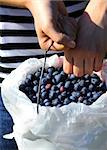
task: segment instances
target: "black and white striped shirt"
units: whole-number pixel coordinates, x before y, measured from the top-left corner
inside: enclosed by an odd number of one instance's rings
[[[14,69],[22,62],[27,59],[30,58],[34,57],[39,58],[43,57],[43,52],[40,48],[36,34],[35,30],[34,29],[33,18],[29,10],[25,9],[16,8],[14,7],[0,6],[0,82]],[[68,12],[69,14],[69,16],[75,17],[79,17],[83,12],[87,4],[87,1],[83,0],[85,1],[64,1],[65,4]],[[52,51],[48,54],[57,53],[54,51],[53,53]]]

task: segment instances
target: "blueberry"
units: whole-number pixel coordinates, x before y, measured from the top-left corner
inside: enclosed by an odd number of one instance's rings
[[[74,85],[77,81],[76,80],[72,80],[71,83]]]
[[[45,102],[44,105],[47,106],[51,106],[51,104],[48,100],[48,102]]]
[[[105,93],[106,89],[106,84],[103,82],[102,81],[99,85],[100,90],[104,91]]]
[[[30,75],[27,75],[27,79],[31,81],[33,79],[33,75],[32,74],[28,74]]]
[[[65,91],[61,93],[61,96],[64,98],[66,98],[67,93],[65,92],[67,91]]]
[[[48,71],[49,75],[53,75],[52,74],[55,70],[55,68],[53,67],[49,67],[47,70],[47,73]]]
[[[31,99],[33,103],[36,103],[37,102],[37,98],[34,94],[33,97]]]
[[[91,77],[92,78],[100,79],[97,74],[92,74]]]
[[[49,102],[49,99],[46,99],[42,102],[45,104],[47,102]]]
[[[69,98],[71,102],[75,102],[76,97],[75,99],[75,97],[71,95]]]
[[[86,95],[87,91],[87,89],[88,88],[84,87],[81,89],[81,93],[84,95]]]
[[[59,102],[57,97],[56,99],[52,100],[52,106],[54,106],[58,105]]]
[[[98,83],[98,80],[95,78],[91,78],[91,83],[95,85],[96,84]]]
[[[95,100],[100,97],[100,93],[97,93],[93,95],[93,99]]]
[[[78,96],[78,102],[82,103],[84,99],[81,95],[79,98]]]
[[[59,82],[61,83],[58,83],[57,87],[60,88],[62,85],[63,87],[63,82]]]
[[[76,91],[72,92],[72,96],[76,98],[77,96],[76,92],[74,92]]]
[[[77,91],[81,88],[80,87],[79,83],[75,83],[77,84],[74,84],[74,90]]]
[[[63,104],[63,105],[67,105],[71,102],[69,98],[65,98]]]
[[[50,91],[49,95],[49,99],[53,99],[55,96],[55,92],[54,91]]]
[[[47,81],[47,78],[42,78],[41,84],[42,84],[46,85]]]
[[[41,74],[40,72],[36,72],[35,75],[36,78],[39,78]]]
[[[90,84],[90,80],[85,80],[85,85],[87,88]]]
[[[33,91],[37,93],[38,91],[38,86],[34,86],[33,89]]]
[[[70,87],[70,81],[66,81],[64,87],[67,89],[71,88]]]
[[[19,87],[19,90],[23,92],[25,92],[25,84],[21,84]]]
[[[45,86],[46,90],[49,90],[51,88],[52,84],[48,84]]]
[[[90,84],[88,88],[90,91],[93,91],[94,87],[93,84]]]
[[[64,86],[61,86],[60,88],[60,92],[64,92]]]
[[[89,99],[92,95],[92,93],[90,92],[89,93],[88,91],[87,96]]]
[[[57,84],[58,83],[59,83],[61,78],[61,74],[58,74],[54,76],[54,78]]]
[[[70,74],[69,79],[71,80],[75,80],[76,78],[77,77],[73,74]]]
[[[86,80],[90,78],[90,76],[91,75],[87,74],[85,75],[84,76],[85,81]]]
[[[53,74],[53,77],[58,74],[59,74],[58,71],[54,71],[56,72],[53,72],[52,76]]]
[[[57,104],[56,108],[57,106],[58,108],[62,106],[62,103],[58,103],[60,104]]]
[[[38,85],[38,81],[36,80],[34,80],[33,83],[34,85]]]
[[[82,88],[84,86],[85,82],[86,81],[82,80],[79,82],[78,83]]]
[[[41,93],[41,97],[42,99],[46,99],[47,97],[47,92],[43,91],[45,92]]]
[[[53,85],[51,88],[52,91],[55,91],[59,88],[55,85]]]
[[[29,85],[31,81],[30,79],[26,78],[25,83],[25,84]]]

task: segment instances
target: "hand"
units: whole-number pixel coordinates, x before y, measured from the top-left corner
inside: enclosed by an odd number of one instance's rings
[[[76,44],[75,43],[74,41],[76,37],[77,26],[77,22],[74,19],[67,16],[66,8],[65,7],[63,1],[44,0],[31,0],[27,5],[28,8],[31,12],[34,18],[36,32],[38,37],[39,43],[42,49],[48,49],[52,42],[53,40],[53,46],[51,46],[51,50],[61,50],[65,49],[74,48]]]
[[[96,3],[96,0],[91,0],[84,13],[81,17],[78,23],[79,28],[78,30],[78,34],[76,42],[77,42],[77,47],[73,50],[68,50],[63,53],[65,53],[64,64],[63,63],[64,71],[67,73],[73,73],[77,76],[81,76],[84,74],[91,74],[93,70],[98,71],[100,70],[102,65],[102,61],[105,55],[105,53],[107,50],[107,13],[106,15],[107,2],[102,0],[102,2],[98,3],[98,0]],[[96,10],[98,11],[95,11]]]

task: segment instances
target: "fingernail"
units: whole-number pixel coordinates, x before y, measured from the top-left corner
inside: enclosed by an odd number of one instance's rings
[[[64,45],[62,44],[60,44],[59,49],[60,50],[64,49]]]
[[[70,44],[70,48],[75,48],[76,44],[75,41],[71,41]]]

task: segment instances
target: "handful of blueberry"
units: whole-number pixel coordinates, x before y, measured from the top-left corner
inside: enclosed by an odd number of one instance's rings
[[[54,107],[52,106],[60,107],[64,105],[66,105],[72,102],[79,103],[83,103],[87,105],[90,105],[97,100],[97,98],[101,96],[102,94],[106,92],[106,87],[105,83],[101,81],[99,77],[95,74],[89,75],[87,74],[81,77],[77,77],[73,74],[68,74],[68,75],[63,72],[63,67],[59,68],[50,67],[46,70],[45,68],[44,72],[41,85],[40,100],[40,105],[43,106],[49,106]],[[25,93],[33,103],[37,103],[37,96],[39,81],[41,73],[41,67],[38,71],[33,74],[27,76],[25,82],[19,86],[19,90]]]

